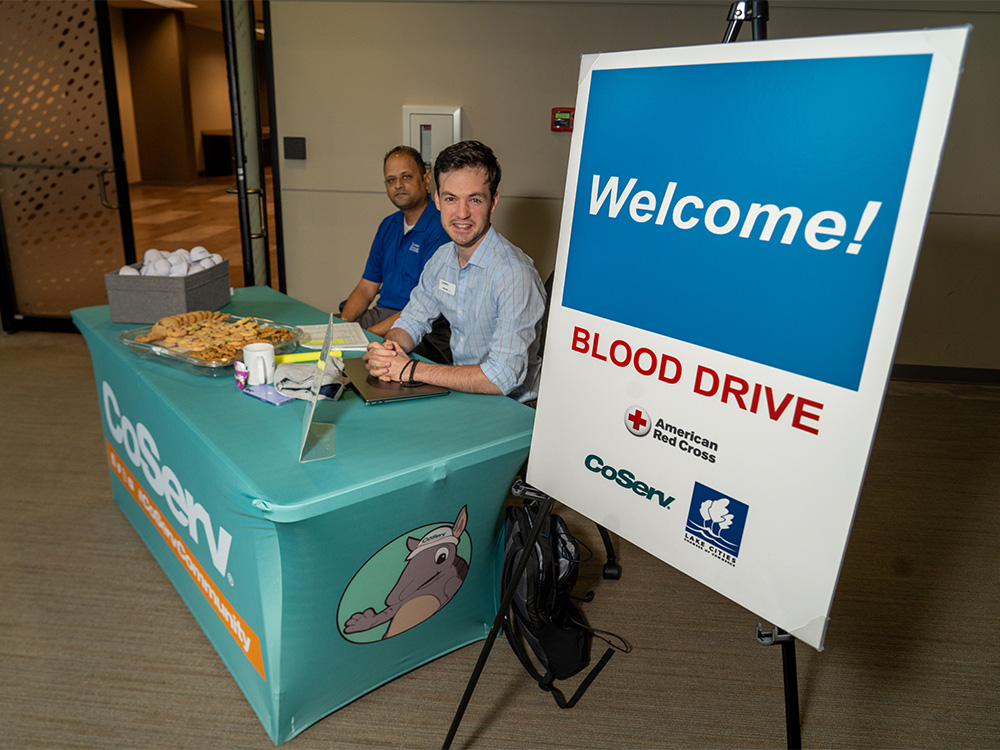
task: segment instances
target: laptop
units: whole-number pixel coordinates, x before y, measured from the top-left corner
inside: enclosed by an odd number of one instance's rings
[[[410,386],[404,385],[398,382],[386,382],[370,377],[361,357],[343,358],[344,372],[350,380],[352,385],[367,404],[378,404],[444,395],[450,392],[448,388],[425,384]]]

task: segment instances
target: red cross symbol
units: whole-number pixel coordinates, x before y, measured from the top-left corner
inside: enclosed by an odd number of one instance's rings
[[[647,424],[647,420],[644,418],[641,410],[637,409],[626,418],[632,423],[634,431],[639,432]]]

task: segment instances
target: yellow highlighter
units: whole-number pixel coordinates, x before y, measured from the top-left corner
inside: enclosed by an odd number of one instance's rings
[[[275,355],[275,362],[279,364],[284,363],[290,363],[318,361],[320,356],[320,351],[311,351],[309,352],[303,352],[279,355]],[[331,350],[328,356],[335,357],[342,357],[342,352],[338,350]]]

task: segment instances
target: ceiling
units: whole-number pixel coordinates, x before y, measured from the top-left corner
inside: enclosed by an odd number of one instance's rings
[[[192,8],[181,8],[184,16],[185,24],[215,31],[222,33],[222,26],[220,0],[184,0],[184,4],[196,6]],[[113,7],[141,10],[164,10],[163,6],[143,0],[109,0],[109,5]],[[259,27],[263,15],[262,0],[254,0],[254,17]]]

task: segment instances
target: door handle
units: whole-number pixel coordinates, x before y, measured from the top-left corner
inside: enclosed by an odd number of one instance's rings
[[[251,234],[250,239],[262,239],[267,237],[267,225],[266,202],[263,188],[253,188],[247,190],[247,194],[256,194],[258,197],[261,222],[261,232],[257,234]]]
[[[118,210],[121,206],[118,204],[111,204],[108,199],[105,179],[105,175],[109,174],[113,174],[117,171],[113,168],[100,169],[98,176],[100,199],[103,206],[112,210]]]
[[[249,238],[252,240],[257,239],[262,239],[267,237],[267,226],[266,203],[264,192],[262,188],[246,188],[247,195],[257,194],[258,198],[261,221],[261,233],[251,233]],[[226,194],[239,194],[238,186],[234,186],[226,188]]]

